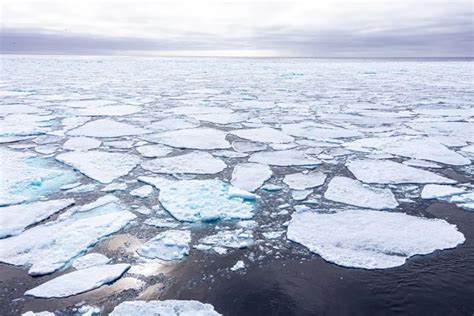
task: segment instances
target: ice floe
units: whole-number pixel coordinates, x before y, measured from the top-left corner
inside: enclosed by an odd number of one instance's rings
[[[258,143],[246,141],[234,141],[232,144],[233,149],[239,152],[247,153],[250,152],[262,151],[267,149],[267,145],[262,143]]]
[[[254,244],[254,240],[253,235],[251,231],[242,228],[234,230],[226,230],[220,231],[215,234],[207,236],[199,240],[200,244],[203,245],[209,246],[215,251],[219,253],[219,248],[233,248],[237,249],[242,248],[246,248]]]
[[[62,200],[55,200],[35,202],[27,204],[22,204],[3,207],[0,207],[0,238],[17,235],[24,231],[29,226],[39,222],[75,203],[73,199],[64,199]]]
[[[236,271],[242,269],[246,268],[245,267],[245,263],[241,260],[237,261],[230,269],[232,271]]]
[[[89,177],[102,183],[110,183],[116,179],[129,173],[139,162],[139,158],[133,155],[121,153],[106,152],[94,150],[95,151],[77,152],[78,151],[62,153],[56,156],[57,160],[73,167]]]
[[[189,300],[173,300],[155,301],[126,301],[116,306],[109,316],[121,316],[140,315],[147,316],[145,315],[179,316],[219,316],[220,314],[215,311],[213,306],[209,304],[205,304],[197,301]]]
[[[143,157],[152,158],[158,157],[165,156],[172,152],[171,148],[167,146],[158,144],[154,144],[152,145],[148,145],[140,146],[136,148],[137,150]]]
[[[284,178],[283,182],[288,185],[291,189],[298,190],[303,190],[320,186],[324,184],[326,177],[326,175],[321,172],[312,172],[308,173],[298,173],[287,175]]]
[[[67,150],[74,150],[81,151],[93,149],[100,147],[101,143],[102,142],[98,140],[93,138],[87,137],[75,137],[69,139],[64,143],[63,148]]]
[[[368,183],[393,184],[408,183],[436,183],[447,184],[456,183],[456,181],[440,176],[432,172],[415,168],[389,160],[353,160],[346,163],[347,168],[351,171],[358,180]]]
[[[272,171],[269,166],[257,163],[240,163],[235,166],[233,171],[232,176],[231,184],[236,187],[245,190],[252,192],[256,190],[262,186],[264,182],[271,178],[272,174]]]
[[[97,288],[101,286],[112,282],[119,278],[129,269],[130,265],[128,264],[116,264],[114,265],[106,265],[94,266],[89,268],[83,269],[65,274],[44,283],[32,289],[25,292],[25,295],[43,298],[58,298],[71,296],[86,292]]]
[[[359,181],[344,177],[335,176],[337,177],[332,178],[324,195],[326,199],[333,201],[365,208],[378,209],[392,209],[397,207],[398,203],[392,192],[389,188],[378,188],[364,184]]]
[[[436,199],[443,198],[464,193],[466,190],[465,188],[452,186],[448,185],[428,184],[423,187],[421,194],[421,198],[424,199]]]
[[[253,203],[233,196],[232,187],[224,182],[217,180],[185,180],[173,181],[157,177],[146,177],[142,176],[139,180],[153,185],[159,189],[159,200],[161,204],[172,216],[181,221],[193,222],[198,221],[205,221],[235,219],[248,219],[253,217]]]
[[[267,127],[262,127],[263,128],[233,130],[231,133],[239,137],[257,142],[268,143],[287,143],[292,141],[295,139],[292,137],[287,135],[279,130]]]
[[[139,135],[145,134],[151,132],[147,130],[140,127],[125,123],[115,121],[111,119],[106,118],[92,121],[86,123],[82,126],[75,129],[71,130],[67,133],[68,135],[77,136],[102,137],[100,138],[113,137]]]
[[[189,244],[191,241],[191,232],[188,230],[168,230],[160,233],[148,241],[142,246],[137,251],[139,255],[147,258],[154,259],[156,258],[169,261],[174,260],[180,260],[189,253]]]
[[[79,270],[89,268],[95,266],[104,265],[110,262],[110,258],[109,258],[104,255],[97,253],[90,253],[76,259],[72,264],[73,267],[77,270]]]
[[[251,155],[248,162],[254,162],[271,165],[278,166],[291,166],[308,165],[308,166],[321,164],[318,159],[312,158],[297,150],[291,150],[286,150],[266,152],[258,152]]]
[[[137,188],[131,191],[130,190],[130,195],[137,197],[144,198],[149,196],[153,191],[153,187],[149,185],[144,185],[142,186]]]
[[[210,153],[195,151],[183,155],[161,158],[157,158],[143,162],[141,165],[143,169],[151,171],[155,173],[159,173],[178,174],[182,173],[201,174],[214,174],[220,172],[226,168],[226,164],[220,159],[213,157]]]
[[[206,149],[222,149],[229,148],[230,146],[226,139],[226,133],[217,129],[207,128],[194,128],[192,129],[185,129],[169,131],[157,134],[153,134],[142,138],[148,141],[164,144],[175,148]]]
[[[396,267],[404,264],[409,257],[431,253],[437,250],[453,248],[465,241],[464,235],[458,231],[456,226],[439,219],[429,219],[406,215],[402,213],[362,210],[347,210],[334,213],[302,212],[293,214],[287,232],[287,238],[303,245],[311,251],[320,255],[326,260],[342,266],[369,269],[380,269]]]

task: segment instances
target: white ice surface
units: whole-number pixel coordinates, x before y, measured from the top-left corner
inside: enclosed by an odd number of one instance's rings
[[[73,267],[77,270],[79,270],[89,268],[95,266],[104,265],[110,262],[110,258],[109,258],[104,255],[97,253],[90,253],[76,259],[72,264]]]
[[[264,182],[271,178],[272,174],[272,171],[269,166],[257,163],[240,163],[235,166],[232,175],[231,184],[236,187],[248,191],[253,192],[262,186]]]
[[[154,144],[152,145],[147,145],[141,146],[136,148],[139,153],[143,156],[149,158],[153,158],[158,157],[165,156],[172,152],[172,148],[159,144]]]
[[[240,228],[235,230],[225,230],[219,231],[215,234],[207,236],[199,240],[200,243],[204,245],[216,247],[231,248],[246,248],[254,244],[254,240],[253,235],[251,231]]]
[[[298,173],[287,175],[284,178],[283,182],[288,185],[291,189],[298,190],[303,190],[320,186],[324,184],[326,177],[326,175],[320,172],[311,172],[306,174],[302,173]]]
[[[101,145],[101,141],[98,140],[94,138],[86,137],[75,137],[69,139],[64,143],[63,148],[67,150],[75,150],[80,151],[93,149],[97,148]]]
[[[32,289],[25,292],[25,295],[43,298],[58,298],[71,296],[86,292],[97,288],[101,286],[112,282],[119,278],[129,269],[130,265],[128,264],[117,264],[113,265],[104,265],[96,266],[68,273],[60,276],[44,283]]]
[[[214,157],[210,154],[206,152],[195,151],[185,154],[176,156],[160,158],[156,158],[152,160],[147,160],[141,164],[142,168],[156,173],[178,174],[182,173],[199,174],[214,174],[220,172],[226,168],[226,164],[220,159]]]
[[[150,195],[153,191],[153,187],[149,185],[144,185],[142,186],[137,188],[131,191],[130,190],[130,195],[137,197],[144,198]]]
[[[26,227],[42,221],[52,215],[73,204],[75,200],[71,199],[65,199],[61,200],[55,200],[35,202],[27,204],[22,204],[3,207],[0,207],[0,238],[17,235],[24,231]]]
[[[114,137],[125,136],[140,135],[145,134],[151,132],[140,127],[126,123],[118,122],[111,119],[106,118],[104,119],[100,119],[88,122],[82,126],[75,129],[71,130],[66,134],[70,135],[77,136],[102,137]]]
[[[237,261],[230,269],[232,271],[236,271],[242,269],[246,268],[245,267],[245,263],[241,260]]]
[[[73,167],[89,177],[102,183],[110,183],[114,180],[122,176],[126,175],[138,164],[140,159],[134,155],[101,151],[93,150],[95,151],[79,152],[76,151],[63,153],[56,156],[57,160]]]
[[[191,241],[191,232],[188,230],[168,230],[158,234],[147,242],[136,251],[141,256],[152,259],[156,258],[169,261],[174,260],[180,260],[189,253],[189,244]]]
[[[328,261],[342,266],[369,269],[379,269],[390,268],[403,265],[410,256],[428,254],[436,250],[453,248],[465,241],[464,235],[458,231],[456,226],[439,219],[429,219],[391,212],[362,210],[348,210],[334,213],[303,212],[293,214],[287,232],[287,238],[303,245],[313,252],[318,254]]]
[[[428,184],[423,187],[421,194],[421,198],[424,199],[435,199],[448,197],[453,195],[457,195],[465,192],[467,190],[464,188],[447,185],[429,184]]]
[[[321,163],[318,159],[312,158],[297,150],[291,150],[286,150],[266,152],[258,152],[251,155],[248,162],[254,162],[271,165],[278,166],[288,166],[311,165],[316,165]]]
[[[333,201],[365,208],[378,209],[392,209],[397,207],[398,203],[393,194],[389,188],[378,188],[364,184],[362,182],[345,177],[335,176],[337,177],[332,178],[324,195],[326,199]]]
[[[295,139],[292,137],[287,135],[279,130],[268,127],[262,127],[262,128],[234,130],[231,133],[241,138],[247,139],[253,141],[265,143],[287,143],[292,141]]]
[[[147,136],[142,138],[148,141],[164,144],[176,148],[207,149],[220,149],[229,148],[230,144],[225,140],[226,133],[217,129],[207,128],[193,128],[189,129],[175,130]]]
[[[222,219],[248,219],[253,217],[253,204],[240,198],[234,198],[231,191],[232,187],[224,182],[217,180],[187,180],[173,181],[157,177],[139,177],[139,180],[153,185],[159,189],[159,200],[162,205],[172,216],[181,221],[193,222],[198,221],[208,221]]]
[[[347,168],[351,171],[358,180],[368,183],[393,184],[406,183],[448,183],[446,184],[456,183],[456,181],[440,176],[432,172],[415,168],[389,160],[355,160],[346,163]]]
[[[183,300],[173,300],[155,301],[127,301],[122,303],[115,307],[109,316],[124,316],[139,315],[146,316],[150,315],[159,316],[219,316],[220,314],[215,311],[212,305],[190,300],[189,301]]]

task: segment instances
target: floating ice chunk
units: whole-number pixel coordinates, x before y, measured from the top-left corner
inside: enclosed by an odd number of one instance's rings
[[[128,105],[109,105],[105,106],[93,106],[85,108],[81,108],[74,111],[75,114],[85,116],[123,116],[131,114],[136,113],[142,110],[142,108],[138,106]]]
[[[251,152],[262,151],[267,149],[267,145],[266,144],[250,142],[248,141],[233,141],[232,146],[236,151],[246,153]]]
[[[456,187],[448,185],[427,184],[423,188],[421,194],[421,198],[424,199],[436,199],[443,198],[464,193],[465,192],[465,188]]]
[[[70,260],[83,252],[103,238],[121,229],[137,216],[125,210],[116,202],[109,202],[91,209],[86,206],[82,206],[82,211],[65,214],[56,221],[34,227],[25,231],[20,235],[0,240],[0,261],[8,264],[30,266],[29,275],[41,275],[51,273],[66,266]]]
[[[36,202],[28,204],[23,204],[4,207],[0,207],[0,238],[17,235],[24,231],[26,227],[30,226],[43,220],[69,206],[75,203],[73,199],[65,199],[63,200],[55,200]]]
[[[13,114],[5,117],[1,120],[0,129],[0,135],[10,135],[25,136],[43,134],[50,131],[52,123],[51,121],[55,118],[51,116],[44,116],[29,114]]]
[[[102,142],[98,140],[93,138],[85,137],[74,137],[76,138],[71,138],[64,143],[63,148],[67,150],[72,150],[83,151],[93,149],[100,147],[101,143]]]
[[[169,230],[160,233],[148,241],[136,251],[139,255],[148,258],[153,259],[157,258],[168,261],[181,259],[189,253],[189,244],[191,241],[191,232],[188,230]]]
[[[390,189],[386,188],[378,188],[370,186],[349,178],[336,176],[330,181],[327,189],[323,196],[329,200],[342,203],[366,208],[377,209],[392,209],[397,207],[398,203]]]
[[[112,282],[119,278],[129,269],[130,265],[128,264],[117,264],[113,265],[106,265],[96,266],[68,273],[60,276],[44,283],[32,289],[25,292],[26,295],[42,298],[58,298],[71,296],[86,292],[97,288],[101,286]]]
[[[140,135],[145,134],[151,131],[129,124],[115,121],[111,119],[99,119],[97,120],[91,121],[78,128],[69,131],[68,133],[69,135],[78,136],[103,137],[114,137],[125,136]]]
[[[235,229],[237,230],[221,231],[213,235],[207,236],[203,238],[198,241],[202,244],[216,247],[233,248],[246,248],[254,244],[254,240],[252,232],[247,230],[241,229]]]
[[[153,123],[148,126],[147,127],[151,129],[163,131],[175,130],[180,129],[187,129],[194,128],[200,126],[199,121],[195,120],[188,119],[170,118],[171,119],[166,119],[156,122]]]
[[[135,189],[130,192],[131,195],[137,197],[144,198],[150,195],[153,191],[153,187],[149,185],[144,185],[140,187]]]
[[[187,301],[183,300],[166,300],[162,301],[127,301],[120,304],[110,313],[110,316],[123,316],[138,315],[177,316],[219,316],[220,314],[215,311],[213,306],[209,304],[205,304],[200,302],[191,300]]]
[[[226,133],[219,130],[208,128],[194,128],[192,129],[184,129],[165,132],[144,137],[142,138],[148,141],[164,144],[172,147],[179,148],[204,149],[220,149],[229,148],[230,144],[225,140]]]
[[[347,168],[351,171],[358,180],[368,183],[395,184],[404,183],[448,183],[446,184],[456,183],[456,181],[443,177],[431,172],[404,165],[393,161],[383,160],[356,160],[346,163]]]
[[[272,171],[269,166],[257,163],[241,163],[236,165],[233,171],[231,181],[232,185],[238,188],[252,192],[257,190],[266,181],[272,177]]]
[[[245,267],[245,263],[241,260],[237,261],[230,269],[232,271],[236,271],[242,269],[246,268]]]
[[[267,127],[262,127],[262,128],[234,130],[231,133],[241,138],[242,138],[258,142],[267,143],[286,143],[291,142],[295,139],[292,137],[287,135],[279,130]]]
[[[456,226],[439,219],[429,219],[406,215],[402,213],[362,210],[348,210],[330,214],[313,212],[293,213],[287,232],[288,239],[303,245],[311,251],[320,255],[326,260],[342,266],[369,269],[378,269],[389,268],[403,265],[410,256],[428,254],[436,250],[453,248],[465,241],[464,235],[458,231]]]
[[[296,201],[300,201],[304,200],[310,196],[313,192],[312,190],[293,190],[292,193],[292,198]]]
[[[431,136],[440,135],[447,136],[451,136],[462,139],[466,141],[471,142],[474,137],[474,130],[472,122],[454,122],[450,121],[448,122],[415,122],[407,123],[407,125],[415,130],[421,131]]]
[[[270,109],[276,107],[276,106],[275,102],[271,101],[250,100],[244,100],[246,101],[241,101],[233,103],[233,107],[235,108],[242,109]]]
[[[74,182],[76,179],[76,173],[59,167],[52,163],[47,159],[39,158],[32,154],[0,148],[1,165],[0,172],[1,177],[0,186],[0,206],[20,203],[37,199],[42,196],[58,191],[60,187],[66,183]]]
[[[411,160],[404,161],[403,164],[415,167],[428,168],[441,168],[441,165],[437,164],[436,163],[427,161],[414,159],[409,159]]]
[[[193,115],[193,118],[197,119],[201,121],[211,122],[217,124],[221,124],[225,125],[226,124],[242,122],[247,120],[248,119],[248,115],[244,113],[206,113],[208,114],[203,114]]]
[[[22,316],[55,316],[55,314],[51,312],[46,311],[38,312],[29,311],[24,313],[23,312]]]
[[[97,253],[90,253],[78,258],[74,261],[72,265],[75,269],[79,270],[89,268],[95,266],[104,265],[110,262],[109,258],[101,254]]]
[[[148,160],[142,163],[142,168],[156,173],[180,174],[181,173],[204,174],[214,174],[220,172],[226,168],[226,164],[220,159],[213,157],[210,153],[196,151],[186,154],[172,157],[158,158],[152,160]]]
[[[198,221],[208,221],[222,219],[248,219],[253,217],[253,203],[244,200],[240,198],[233,198],[231,194],[231,186],[219,180],[189,180],[171,181],[163,178],[153,177],[139,177],[139,180],[153,185],[159,189],[159,199],[162,205],[172,216],[181,221],[193,222]]]
[[[268,191],[271,192],[279,191],[283,188],[281,186],[273,184],[266,184],[262,186],[262,190]]]
[[[248,154],[239,152],[237,152],[230,150],[217,150],[219,151],[214,151],[212,154],[217,157],[230,158],[243,158],[248,157]]]
[[[312,158],[297,150],[281,150],[283,151],[262,152],[258,152],[253,154],[249,159],[250,162],[255,162],[265,164],[278,166],[282,166],[315,165],[320,164],[319,160]]]
[[[101,189],[101,191],[106,192],[123,191],[127,189],[127,184],[123,182],[113,182]]]
[[[340,128],[332,126],[319,126],[315,123],[311,121],[305,121],[305,122],[290,124],[282,124],[281,127],[283,132],[289,135],[311,139],[320,139],[343,138],[354,137],[363,135],[359,131],[355,130]]]
[[[257,195],[241,189],[234,187],[231,186],[228,191],[228,194],[230,198],[237,198],[242,199],[248,201],[256,200],[257,196]]]
[[[137,151],[143,156],[149,158],[153,158],[158,157],[165,156],[172,152],[172,149],[164,145],[156,144],[152,145],[146,145],[138,147],[137,146]]]
[[[178,107],[173,107],[170,111],[176,114],[185,115],[190,115],[211,114],[229,114],[234,112],[231,109],[223,107],[209,106],[182,106]]]
[[[163,218],[149,218],[144,221],[144,224],[159,228],[175,228],[179,226],[181,224],[180,223],[173,219]]]
[[[271,232],[265,232],[261,234],[267,239],[276,239],[281,237],[285,232],[286,231],[275,231]]]
[[[129,154],[105,152],[95,150],[97,151],[77,152],[70,152],[59,154],[55,159],[73,167],[89,177],[102,183],[109,183],[116,179],[129,173],[139,162],[139,158]]]
[[[292,189],[297,190],[303,190],[320,186],[324,184],[326,177],[326,175],[320,172],[311,172],[306,174],[302,173],[298,173],[286,175],[283,181],[286,184]]]
[[[463,194],[452,196],[449,201],[449,202],[454,203],[456,203],[457,206],[467,210],[472,211],[474,210],[474,192],[468,192]]]

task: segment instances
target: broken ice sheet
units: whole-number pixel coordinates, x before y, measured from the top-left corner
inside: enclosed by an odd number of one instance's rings
[[[205,304],[197,301],[189,300],[167,300],[159,301],[157,300],[153,301],[126,301],[116,306],[109,316],[120,316],[141,315],[186,316],[190,316],[194,315],[199,316],[219,316],[220,314],[215,311],[213,306],[209,304]]]
[[[97,253],[90,253],[78,258],[73,262],[72,266],[77,270],[79,270],[89,268],[95,266],[104,265],[110,262],[110,258],[109,258],[104,255]]]
[[[437,250],[453,248],[465,241],[464,235],[458,231],[456,226],[439,219],[429,219],[407,215],[402,213],[362,210],[347,210],[334,213],[302,212],[293,214],[287,232],[288,239],[303,245],[311,251],[320,255],[326,260],[342,266],[369,269],[379,269],[390,268],[403,265],[410,256],[428,254]]]
[[[74,199],[65,199],[63,200],[55,200],[35,202],[27,204],[22,204],[4,207],[0,207],[0,238],[17,235],[24,231],[29,226],[39,222],[58,212],[74,203]]]
[[[51,161],[47,159],[40,158],[33,154],[0,148],[0,156],[2,161],[2,165],[0,169],[2,180],[0,184],[0,206],[21,203],[27,201],[31,201],[59,190],[62,185],[74,182],[77,176],[74,172],[63,168]]]
[[[152,259],[156,258],[169,261],[174,260],[179,260],[189,253],[189,244],[191,241],[191,232],[188,230],[168,230],[160,233],[148,241],[136,251],[140,256]]]
[[[312,158],[297,150],[289,149],[291,150],[286,150],[266,152],[258,152],[251,155],[248,162],[255,162],[263,164],[278,166],[301,166],[308,165],[308,166],[321,164],[319,160]]]
[[[25,295],[43,298],[58,298],[71,296],[86,292],[97,288],[101,286],[112,282],[119,278],[130,268],[130,264],[116,264],[112,265],[102,265],[90,267],[65,274],[44,283],[32,289],[25,292]]]
[[[80,152],[76,151],[63,153],[56,156],[57,160],[73,167],[89,177],[102,183],[110,183],[116,179],[127,174],[138,164],[140,159],[133,155],[121,153],[107,152],[95,150],[94,151]]]
[[[324,184],[326,177],[326,175],[320,172],[310,172],[308,173],[298,173],[286,175],[283,181],[286,184],[292,189],[297,190],[303,190],[320,186]]]
[[[157,134],[148,135],[141,138],[147,141],[158,143],[170,146],[175,148],[206,149],[222,149],[229,148],[230,146],[226,139],[226,133],[217,129],[207,128],[194,128],[190,129],[185,129],[169,131]]]
[[[229,230],[224,230],[220,231],[215,234],[207,236],[199,240],[200,244],[203,245],[209,246],[213,249],[217,248],[234,248],[236,249],[249,247],[254,244],[254,240],[252,231],[243,229]]]
[[[449,196],[461,194],[465,192],[466,190],[465,188],[452,186],[448,185],[428,184],[423,187],[421,194],[421,198],[424,199],[436,199],[449,197]]]
[[[206,221],[236,219],[248,219],[253,217],[253,203],[240,198],[233,197],[232,192],[232,187],[226,183],[219,180],[185,180],[173,181],[158,177],[143,177],[137,178],[141,181],[155,186],[159,191],[159,199],[162,206],[175,218],[181,221],[193,222],[198,221]]]
[[[66,134],[76,136],[102,137],[100,138],[111,137],[128,136],[145,134],[150,132],[150,131],[137,126],[126,123],[118,122],[111,119],[106,118],[104,119],[100,119],[88,122],[81,126],[75,129],[71,130]]]
[[[16,236],[0,240],[0,262],[21,266],[28,266],[30,275],[41,275],[51,273],[67,266],[70,260],[84,252],[103,238],[123,228],[137,216],[123,209],[122,205],[116,199],[108,198],[103,198],[101,204],[96,201],[90,204],[78,207],[63,214],[55,221],[33,227]]]
[[[239,137],[257,142],[268,143],[287,143],[292,141],[295,139],[292,137],[287,135],[279,130],[268,127],[262,127],[263,128],[233,130],[231,133]]]
[[[324,195],[326,199],[333,201],[365,208],[378,209],[392,209],[397,207],[398,203],[393,194],[389,188],[379,188],[367,185],[355,180],[345,177],[335,176],[337,177],[332,178]]]
[[[136,148],[137,150],[143,157],[152,158],[158,157],[165,156],[172,152],[172,148],[169,147],[164,145],[156,144],[152,144],[154,145],[148,145],[140,146]]]
[[[269,166],[263,164],[253,163],[240,163],[235,166],[232,175],[232,179],[231,181],[232,185],[238,188],[252,192],[256,191],[266,181],[272,177],[272,171]]]
[[[156,158],[152,160],[147,160],[141,164],[142,168],[156,173],[178,174],[182,173],[199,174],[213,174],[221,172],[222,170],[226,168],[226,164],[220,159],[213,157],[210,153],[195,151],[185,154],[176,156],[160,158]]]

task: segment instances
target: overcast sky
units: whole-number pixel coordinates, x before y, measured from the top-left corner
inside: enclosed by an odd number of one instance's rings
[[[469,0],[354,0],[232,1],[188,0],[163,1],[157,0],[0,0],[2,24],[1,35],[1,51],[5,53],[118,54],[258,56],[372,57],[403,57],[474,56],[473,2]]]

